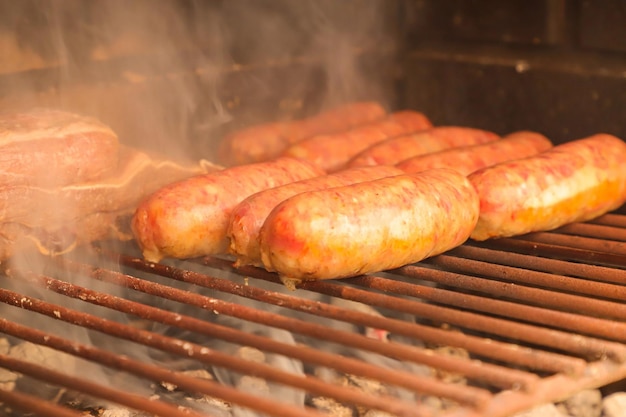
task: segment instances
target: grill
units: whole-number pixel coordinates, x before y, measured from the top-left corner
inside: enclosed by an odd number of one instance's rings
[[[304,283],[289,291],[276,275],[253,267],[235,269],[231,258],[215,257],[153,264],[144,261],[134,243],[101,242],[55,258],[24,252],[0,266],[0,416],[94,416],[335,416],[506,417],[540,404],[559,401],[588,388],[624,387],[626,372],[626,207],[592,221],[508,239],[468,243],[447,253],[392,271],[347,279]],[[258,122],[303,117],[345,101],[377,100],[391,109],[421,110],[437,125],[475,126],[502,134],[525,129],[542,132],[557,144],[603,131],[624,138],[625,79],[624,8],[619,0],[597,3],[559,0],[488,2],[413,0],[287,1],[157,1],[113,2],[105,0],[86,3],[45,1],[0,2],[0,42],[11,59],[0,60],[0,110],[50,106],[92,115],[112,126],[125,144],[184,160],[201,155],[211,160],[220,136]],[[267,21],[281,30],[265,31]]]
[[[69,354],[84,363],[76,369],[106,368],[110,378],[88,378],[89,373],[47,367],[4,354],[0,355],[0,366],[28,377],[30,390],[0,390],[0,399],[6,408],[53,416],[81,415],[43,395],[36,387],[58,387],[93,400],[87,404],[115,403],[151,414],[167,416],[218,415],[185,398],[205,396],[229,408],[242,407],[275,416],[322,416],[314,406],[322,399],[353,409],[380,410],[396,416],[506,416],[542,403],[563,399],[583,389],[599,387],[626,378],[626,215],[608,214],[591,222],[567,226],[555,231],[480,243],[470,243],[428,260],[384,273],[341,280],[302,283],[294,292],[285,289],[276,275],[251,266],[235,270],[230,259],[212,257],[168,264],[147,263],[135,254],[133,247],[117,248],[103,243],[71,258],[50,259],[40,271],[15,266],[5,270],[0,297],[8,310],[0,321],[0,329],[5,335]],[[233,378],[233,386],[190,375],[189,370],[220,368],[248,378]],[[301,407],[267,394],[269,385],[301,393],[307,406]],[[301,364],[302,373],[283,369],[268,359],[278,357]],[[133,389],[116,387],[115,378],[138,380]],[[78,340],[74,327],[87,331],[91,343]],[[242,388],[253,378],[261,390]],[[275,337],[277,331],[294,335],[292,340]],[[50,319],[65,330],[51,330]],[[141,387],[152,387],[152,393],[142,392]]]

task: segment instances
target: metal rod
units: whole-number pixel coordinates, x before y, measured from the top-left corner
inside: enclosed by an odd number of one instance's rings
[[[626,292],[623,286],[601,283],[515,267],[500,265],[494,263],[446,255],[441,255],[428,259],[425,263],[439,266],[447,270],[477,275],[463,281],[465,288],[477,289],[479,283],[483,283],[480,290],[495,295],[518,298],[523,301],[530,302],[541,305],[549,305],[556,308],[608,318],[612,318],[626,321],[626,303],[609,301],[610,298],[626,301]],[[538,288],[515,285],[511,283],[518,283],[531,284],[538,287],[545,287],[558,289],[569,293],[551,291]],[[500,281],[477,278],[481,276],[494,278]],[[600,296],[608,299],[596,299],[589,296]],[[588,296],[572,294],[574,292],[580,292]]]
[[[281,295],[280,305],[297,310],[311,312],[320,316],[334,318],[338,317],[355,324],[388,330],[393,333],[404,335],[444,346],[457,346],[481,356],[540,370],[571,373],[578,372],[585,368],[584,361],[580,359],[526,347],[522,348],[518,345],[441,329],[430,327],[416,323],[409,323],[352,311],[341,310],[341,314],[335,314],[332,306],[315,304],[295,297],[288,298]],[[384,296],[373,292],[360,291],[353,289],[352,293],[348,294],[349,288],[331,281],[301,282],[300,288],[364,303],[368,305],[381,305],[399,312],[395,301],[404,301],[421,310],[419,316],[428,317],[440,322],[440,308],[415,301],[410,301],[394,298],[385,303],[381,301]],[[275,282],[281,282],[276,275],[253,267],[241,267],[239,272],[248,276]],[[204,263],[227,270],[234,270],[230,262],[214,258],[205,258]],[[254,292],[255,288],[247,288],[237,295],[252,297],[247,293]],[[139,265],[144,261],[137,259]],[[460,312],[450,311],[453,315]]]
[[[446,384],[432,379],[413,375],[406,372],[377,367],[357,360],[323,352],[312,348],[290,345],[259,336],[228,328],[180,314],[174,313],[83,288],[47,277],[39,277],[35,274],[20,273],[20,278],[44,282],[47,288],[65,295],[148,319],[204,333],[210,336],[264,349],[268,346],[279,353],[354,374],[397,385],[416,391],[448,398],[463,404],[477,405],[488,400],[489,394],[484,390],[468,387],[450,387]],[[36,299],[26,304],[29,309],[37,307],[39,312],[66,321],[177,354],[194,358],[215,366],[227,367],[243,374],[259,376],[321,395],[330,396],[399,414],[405,414],[415,406],[383,397],[375,397],[364,395],[358,391],[327,384],[315,378],[300,376],[282,371],[268,365],[243,360],[188,342],[183,344],[180,340],[141,330],[82,313],[54,306],[48,306]],[[170,294],[177,293],[189,303],[196,298],[210,310],[220,309],[219,304],[206,297],[168,287],[164,290]],[[118,278],[142,281],[149,287],[156,284],[119,274]],[[234,308],[244,307],[233,304]],[[31,300],[28,296],[21,299]]]
[[[113,389],[101,384],[97,384],[86,379],[68,375],[60,372],[2,354],[0,354],[0,366],[53,384],[63,386],[70,389],[104,399],[138,410],[150,412],[158,416],[169,417],[207,417],[190,410],[182,410],[177,406],[160,401],[150,399],[137,395]],[[3,330],[11,328],[30,333],[41,333],[23,326],[0,319],[0,324]]]
[[[464,245],[448,252],[447,254],[500,264],[563,275],[568,275],[564,278],[552,275],[541,285],[554,287],[553,277],[561,285],[567,285],[563,289],[571,290],[573,281],[577,292],[589,293],[590,288],[607,288],[594,293],[602,297],[606,296],[621,299],[626,296],[623,291],[611,292],[614,286],[600,287],[596,286],[594,281],[621,284],[626,283],[626,270],[576,262],[569,262],[558,259],[553,259],[476,246]],[[576,280],[571,277],[585,278],[585,280]],[[591,280],[592,284],[584,284]]]
[[[79,412],[41,399],[35,396],[26,394],[16,391],[11,391],[3,389],[0,389],[0,403],[11,406],[22,411],[36,415],[51,417],[85,417],[84,413]]]

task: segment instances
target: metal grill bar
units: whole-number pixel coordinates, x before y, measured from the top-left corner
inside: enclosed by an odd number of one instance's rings
[[[46,303],[42,301],[0,290],[0,299],[5,302],[20,306],[82,326],[186,357],[192,357],[207,364],[226,367],[241,373],[263,377],[267,379],[303,389],[313,393],[337,397],[343,401],[353,402],[367,407],[381,409],[400,415],[407,415],[414,406],[402,403],[383,396],[379,398],[365,395],[357,391],[328,385],[316,380],[283,372],[267,365],[244,360],[192,343],[170,338],[151,332],[141,330],[79,312]],[[254,335],[222,328],[220,333],[219,326],[179,314],[169,312],[93,291],[46,277],[39,277],[33,274],[20,273],[20,278],[41,281],[50,289],[68,296],[81,299],[151,320],[204,333],[210,336],[284,353],[300,359],[310,360],[314,358],[320,363],[337,368],[346,372],[361,373],[369,377],[389,380],[391,372],[356,361],[320,352],[301,346],[291,346]],[[270,403],[231,390],[219,391],[223,387],[215,383],[195,385],[179,375],[171,374],[157,375],[158,368],[149,370],[136,364],[125,362],[121,369],[129,369],[153,379],[167,381],[194,391],[216,396],[255,409],[274,415],[311,415],[301,411],[296,414],[292,408],[278,409]],[[446,385],[435,381],[433,389],[427,379],[398,373],[392,383],[405,383],[410,389],[419,390],[453,399],[465,404],[476,405],[487,401],[488,395],[482,390],[453,388],[444,393]],[[89,359],[103,360],[107,353],[101,352]],[[183,291],[183,296],[187,298],[194,295]],[[210,300],[205,298],[203,302],[207,302],[215,309]],[[113,366],[117,363],[111,360],[106,363]],[[170,287],[168,291],[180,291]]]
[[[335,313],[331,306],[312,306],[306,300],[294,299],[290,303],[281,296],[281,305],[300,311],[310,311],[320,316],[332,318],[339,316],[355,324],[383,329],[399,334],[424,340],[434,344],[454,346],[464,348],[480,356],[493,358],[518,365],[546,371],[574,373],[581,372],[584,368],[584,361],[569,357],[535,350],[522,348],[518,345],[504,343],[454,332],[439,329],[414,323],[399,322],[382,317],[369,316],[358,312],[345,312]],[[398,303],[402,301],[397,299],[385,301],[380,295],[323,282],[304,282],[299,284],[299,288],[360,302],[365,304],[392,308],[398,311]],[[447,321],[438,315],[441,309],[436,306],[417,303],[411,303],[408,309],[418,310],[422,317],[428,317],[438,321]],[[239,270],[249,277],[266,279],[272,282],[281,282],[277,277],[257,268],[245,267]],[[219,267],[229,270],[233,268],[230,262],[214,258],[207,258],[203,261],[208,265]],[[454,315],[462,312],[448,310],[449,315]],[[351,282],[352,279],[346,279],[345,282]],[[243,292],[236,295],[247,295]]]
[[[55,348],[75,355],[84,357],[117,369],[134,373],[156,381],[167,381],[194,392],[209,394],[257,410],[276,415],[290,415],[304,417],[321,416],[320,414],[290,406],[247,394],[211,381],[190,378],[156,366],[144,364],[94,348],[69,342],[48,333],[43,333],[16,325],[4,320],[0,320],[2,330],[10,334],[32,340],[36,343]],[[0,301],[17,306],[84,327],[93,329],[125,339],[157,347],[184,357],[193,357],[198,360],[205,359],[207,363],[213,363],[212,356],[216,356],[218,361],[229,357],[201,346],[135,328],[45,302],[37,299],[9,291],[0,289]],[[151,408],[142,403],[128,404],[124,393],[111,393],[111,400],[163,416],[174,415],[169,408]],[[86,381],[61,375],[57,375],[62,384],[76,390],[89,393],[97,396],[97,389],[86,391],[80,389]],[[238,369],[244,372],[257,371],[260,364],[241,360],[238,365],[250,365],[249,369]],[[48,368],[43,368],[41,375],[47,380],[56,381],[55,375],[42,373]],[[104,394],[100,398],[107,398]]]
[[[610,242],[598,238],[626,226],[625,216],[608,215],[584,225],[571,225],[560,230],[486,242],[470,242],[443,255],[380,274],[333,281],[302,282],[298,290],[379,308],[382,316],[303,297],[303,292],[270,291],[254,285],[257,279],[281,285],[278,275],[251,266],[235,269],[231,260],[209,257],[185,265],[202,268],[202,272],[147,262],[139,258],[100,250],[92,263],[84,263],[62,258],[54,260],[58,275],[79,276],[84,286],[100,281],[124,290],[124,298],[82,286],[57,277],[41,275],[19,267],[4,272],[9,277],[44,288],[72,299],[218,340],[251,347],[343,373],[370,378],[423,395],[432,395],[452,402],[452,408],[440,414],[449,417],[507,416],[536,404],[561,399],[578,391],[626,378],[626,325],[624,256],[612,251],[623,232]],[[192,342],[126,325],[5,289],[0,289],[0,301],[30,311],[199,363],[261,378],[314,395],[329,397],[356,406],[385,411],[397,416],[433,417],[433,409],[382,393],[371,395],[355,388],[329,383],[315,376],[294,374]],[[152,381],[169,382],[189,392],[202,393],[272,415],[314,416],[322,414],[310,407],[298,407],[238,391],[233,388],[68,340],[60,336],[0,319],[1,332],[77,356]],[[448,373],[463,377],[468,385],[447,383],[432,376],[423,376],[387,368],[309,346],[295,345],[209,321],[208,316],[228,316],[357,350],[430,367],[432,373]],[[318,317],[389,332],[428,344],[464,348],[472,357],[449,357],[431,348],[393,341],[375,340],[357,332],[336,329],[318,322]],[[197,286],[194,290],[144,279],[95,265],[107,264],[111,259],[137,272]],[[140,294],[198,309],[183,314],[132,300]],[[152,412],[148,397],[133,405],[119,390],[112,390],[110,400],[158,415],[178,415],[166,411]],[[279,308],[269,311],[204,294],[237,296]],[[0,367],[19,371],[20,361],[0,355]],[[216,271],[226,271],[246,280],[245,285],[214,276]],[[386,316],[388,312],[409,314],[417,321],[407,321]],[[66,375],[77,390],[83,393],[84,379]],[[19,403],[21,393],[0,392],[0,397]],[[302,319],[283,314],[291,310],[302,315]],[[175,407],[169,402],[159,401],[156,406]],[[33,375],[47,382],[46,377],[35,370]],[[41,399],[33,407],[48,406]],[[110,399],[100,392],[96,397]]]
[[[4,389],[0,389],[0,403],[10,406],[18,410],[43,416],[52,417],[84,417],[84,414],[77,411],[48,402],[42,401],[37,397],[25,394],[15,391],[9,391]]]
[[[81,392],[118,403],[134,409],[147,411],[159,416],[186,417],[204,417],[190,410],[181,410],[176,406],[159,401],[155,401],[138,395],[129,394],[100,384],[96,384],[85,379],[72,376],[24,361],[0,354],[0,366],[50,383],[57,384]],[[0,320],[3,330],[11,331],[11,328],[27,332],[24,334],[35,334],[34,330],[10,323],[5,320]],[[54,337],[48,334],[40,334],[39,337]]]

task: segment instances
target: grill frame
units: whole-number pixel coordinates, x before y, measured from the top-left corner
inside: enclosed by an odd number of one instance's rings
[[[121,253],[105,245],[88,249],[96,263],[61,257],[48,259],[62,274],[89,277],[93,285],[104,282],[160,298],[167,298],[198,307],[210,316],[187,316],[14,266],[7,268],[3,280],[27,282],[81,302],[90,303],[172,327],[179,327],[242,346],[252,346],[268,354],[279,354],[312,364],[402,387],[423,396],[434,396],[456,404],[440,415],[453,417],[486,415],[504,417],[542,403],[561,400],[583,389],[600,387],[626,378],[626,313],[622,304],[626,261],[617,255],[626,247],[624,215],[608,214],[588,223],[565,226],[559,230],[479,243],[471,241],[446,253],[396,270],[340,280],[302,282],[295,293],[282,289],[278,275],[250,266],[235,269],[231,259],[214,257],[183,261],[179,265],[145,262],[130,244]],[[0,298],[5,303],[61,320],[195,360],[205,366],[218,366],[303,390],[307,395],[329,397],[351,406],[379,409],[398,416],[426,416],[434,414],[430,407],[400,400],[391,394],[369,395],[350,386],[339,387],[310,375],[295,375],[196,344],[134,327],[2,288]],[[303,409],[246,393],[213,381],[203,381],[172,370],[128,358],[4,319],[0,319],[0,331],[150,379],[168,382],[191,392],[199,392],[274,415],[312,416],[321,414],[309,407]],[[460,375],[470,383],[466,385],[369,364],[361,359],[298,344],[293,345],[212,322],[211,315],[226,315],[426,367],[441,375]],[[108,388],[100,388],[99,398],[162,415],[170,415],[175,405]],[[42,398],[21,398],[28,393],[2,391],[0,400],[20,408],[31,403],[51,416],[74,415]],[[1,366],[53,381],[63,375],[0,354]],[[355,300],[383,311],[381,316],[304,296],[303,292],[323,294],[327,299]],[[369,327],[427,343],[423,346],[372,339],[357,329]],[[194,293],[167,284],[176,282],[251,301],[251,306]],[[99,391],[77,376],[67,375],[55,382],[91,395]],[[436,351],[437,345],[466,349],[470,358],[447,356]],[[316,322],[324,318],[346,322],[357,330],[347,331]],[[299,312],[294,318],[260,308],[264,305]],[[421,318],[410,323],[385,314],[389,311]],[[140,278],[141,274],[160,276],[166,283]],[[221,271],[239,277],[239,282],[219,277]],[[598,239],[613,230],[617,240]],[[581,251],[587,252],[587,259],[572,262]],[[568,242],[570,247],[554,244]]]

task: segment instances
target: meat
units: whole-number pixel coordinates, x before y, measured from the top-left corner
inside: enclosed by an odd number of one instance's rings
[[[0,117],[0,184],[29,185],[52,187],[94,179],[103,175],[109,170],[116,167],[118,162],[119,143],[117,135],[107,126],[96,119],[60,110],[41,108],[28,111],[2,113]]]
[[[626,199],[626,144],[619,138],[606,134],[597,134],[590,137],[556,146],[535,156],[503,163],[477,171],[468,177],[480,196],[480,218],[471,237],[476,240],[519,235],[530,232],[551,230],[568,223],[589,220],[616,208],[623,204]]]
[[[402,161],[412,157],[461,146],[467,146],[491,142],[501,138],[494,133],[488,131],[466,127],[442,126],[420,132],[393,138],[374,144],[356,155],[349,161],[348,166],[394,165]]]
[[[352,157],[375,143],[397,136],[433,127],[431,123],[422,113],[407,110],[393,113],[385,119],[355,128],[343,133],[315,136],[297,143],[288,148],[282,155],[304,159],[312,162],[329,172],[337,171],[343,168]]]
[[[0,223],[0,260],[34,249],[46,255],[56,255],[68,252],[81,245],[104,239],[131,240],[130,220],[139,201],[150,193],[172,181],[181,179],[217,168],[210,165],[193,164],[183,165],[167,160],[157,159],[130,147],[120,146],[119,162],[111,173],[100,178],[61,186],[47,188],[24,184],[16,185],[4,183],[0,187],[0,210],[4,214]]]
[[[254,126],[235,132],[225,137],[220,144],[218,155],[220,162],[226,165],[237,165],[265,161],[279,156],[288,146],[306,138],[321,134],[340,132],[385,117],[387,111],[377,102],[354,102],[322,112],[316,115],[300,120],[268,123]]]
[[[469,146],[464,146],[413,157],[399,163],[395,166],[408,173],[422,171],[435,168],[446,168],[453,169],[464,175],[468,175],[482,168],[506,161],[528,157],[547,150],[552,147],[551,141],[541,134],[527,131],[522,131],[509,134],[502,139],[484,144]]]
[[[261,258],[258,238],[260,230],[265,220],[274,207],[288,198],[303,192],[347,185],[402,174],[402,170],[389,166],[377,166],[375,167],[363,167],[340,171],[336,173],[300,181],[262,191],[252,195],[241,202],[232,212],[229,224],[228,235],[230,242],[230,252],[237,255],[237,265],[252,264],[259,266],[261,262]]]
[[[217,172],[192,177],[166,186],[154,193],[139,204],[131,224],[134,235],[147,260],[157,262],[165,257],[180,258],[189,258],[226,252],[228,245],[226,234],[230,215],[235,206],[247,197],[262,190],[304,179],[324,175],[323,171],[307,162],[291,158],[279,158],[271,161],[228,168]]]
[[[348,277],[397,267],[424,259],[460,245],[470,236],[478,218],[479,203],[477,194],[467,178],[452,170],[439,169],[413,174],[406,174],[340,187],[302,193],[285,200],[270,213],[261,229],[259,240],[263,265],[268,270],[278,272],[284,282]]]

